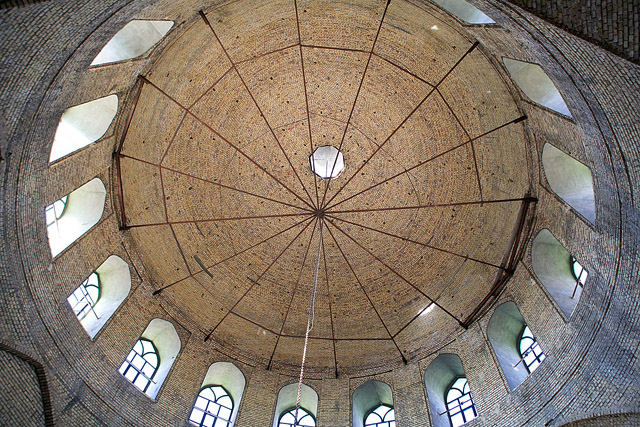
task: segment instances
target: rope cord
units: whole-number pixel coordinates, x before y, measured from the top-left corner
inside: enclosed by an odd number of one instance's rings
[[[308,319],[303,352],[301,366],[296,402],[296,408],[294,416],[295,420],[295,424],[297,427],[298,418],[298,414],[300,407],[300,403],[306,357],[309,335],[314,326],[315,316],[315,302],[317,287],[319,268],[322,243],[322,236],[323,222],[321,219],[320,226],[319,241],[317,255],[312,293],[310,303]]]

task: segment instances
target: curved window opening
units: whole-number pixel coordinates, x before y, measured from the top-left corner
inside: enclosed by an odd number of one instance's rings
[[[460,358],[454,354],[442,353],[431,362],[425,371],[424,378],[432,421],[433,427],[457,427],[477,417],[477,410],[475,406],[465,372]]]
[[[278,427],[315,427],[316,425],[315,418],[308,412],[304,408],[300,407],[297,411],[297,418],[296,415],[296,409],[294,408],[284,413],[281,417],[279,421]]]
[[[83,320],[89,313],[93,313],[97,318],[98,316],[93,309],[100,297],[100,282],[98,274],[94,272],[79,285],[79,286],[67,299],[73,311],[76,315],[79,321]]]
[[[493,24],[495,21],[475,7],[469,3],[463,0],[431,0],[436,4],[448,12],[461,20],[470,24]]]
[[[64,196],[45,208],[45,212],[46,220],[47,227],[52,226],[55,224],[57,228],[57,222],[65,212],[68,198],[68,196]]]
[[[543,146],[542,162],[546,178],[552,190],[564,201],[589,221],[595,223],[595,200],[592,175],[590,169],[580,162],[548,143]]]
[[[296,404],[298,389],[298,383],[294,383],[283,386],[278,394],[275,415],[272,427],[307,426],[315,426],[317,416],[318,404],[318,394],[309,386],[303,383],[300,398],[300,404],[297,419],[295,417]]]
[[[81,283],[67,299],[69,305],[89,336],[93,339],[130,293],[131,285],[131,278],[129,266],[123,259],[115,255],[112,255],[104,262]]]
[[[516,305],[512,302],[506,302],[496,308],[488,324],[487,333],[489,340],[510,388],[515,389],[534,370],[538,367],[545,357],[540,346],[528,327]]]
[[[450,386],[446,395],[447,409],[447,413],[452,426],[455,427],[459,427],[477,417],[477,413],[467,380],[464,376],[456,379]]]
[[[136,343],[121,366],[119,370],[121,374],[142,392],[146,392],[157,370],[159,363],[158,351],[152,341],[141,338]]]
[[[352,409],[353,413],[352,423],[353,427],[367,427],[371,426],[382,427],[391,427],[396,425],[395,417],[394,405],[391,386],[383,382],[375,380],[369,380],[358,387],[353,394],[353,405]]]
[[[107,43],[93,61],[90,66],[106,64],[135,58],[141,56],[162,39],[173,26],[173,21],[158,21],[132,20],[113,36],[111,40]]]
[[[589,273],[563,246],[548,229],[543,229],[536,236],[532,244],[532,265],[536,276],[561,310],[567,317],[571,316],[580,298]]]
[[[45,218],[47,225],[47,232],[52,256],[55,257],[95,225],[101,218],[104,208],[106,197],[106,189],[100,178],[95,178],[87,183],[45,208]]]
[[[364,420],[364,427],[396,427],[395,413],[394,409],[386,405],[381,405],[376,408],[367,415]]]
[[[570,112],[556,86],[540,66],[540,65],[507,58],[503,58],[503,62],[508,72],[515,83],[531,101],[564,115],[570,117],[572,117]]]
[[[534,371],[546,357],[542,351],[537,341],[533,336],[529,327],[525,326],[522,332],[519,343],[519,350],[523,361],[529,373]]]
[[[100,139],[107,131],[116,115],[118,107],[118,97],[114,94],[66,109],[61,116],[56,132],[51,150],[49,162],[53,162],[86,146]]]
[[[226,427],[234,424],[240,404],[246,382],[245,378],[241,371],[232,363],[228,362],[216,362],[209,367],[201,386],[201,391],[194,404],[189,421],[195,425],[214,426],[222,426]],[[202,396],[203,392],[211,387],[217,399],[222,397],[222,390],[230,398],[231,406],[221,405],[230,410],[228,411],[221,409],[218,415],[206,409],[213,404],[203,405],[206,403],[201,398],[212,400],[209,392],[206,396]],[[223,403],[228,402],[223,398]]]
[[[168,321],[156,318],[151,321],[121,366],[119,372],[137,388],[151,398],[155,399],[175,360],[181,348],[181,341],[173,325]]]
[[[192,425],[208,427],[227,427],[231,425],[231,417],[234,405],[231,397],[225,388],[219,385],[213,385],[202,389],[199,394],[193,407],[189,420]]]

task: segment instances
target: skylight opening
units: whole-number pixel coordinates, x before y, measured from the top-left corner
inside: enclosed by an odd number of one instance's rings
[[[64,111],[59,122],[51,149],[49,162],[53,162],[86,146],[100,139],[106,132],[110,126],[117,112],[118,106],[118,97],[114,94],[72,107]]]
[[[311,156],[310,156],[311,170],[322,179],[335,178],[344,170],[344,158],[342,153],[332,146],[322,146],[317,148]]]
[[[572,116],[565,102],[554,83],[539,65],[503,57],[503,62],[512,79],[516,84],[525,94],[530,99],[534,102],[568,117]]]
[[[113,37],[103,48],[90,65],[93,66],[107,64],[135,58],[142,55],[162,39],[172,27],[174,23],[171,21],[158,21],[132,20],[113,36]]]
[[[431,0],[436,4],[454,16],[467,23],[476,25],[483,24],[493,24],[496,22],[471,4],[463,0]]]

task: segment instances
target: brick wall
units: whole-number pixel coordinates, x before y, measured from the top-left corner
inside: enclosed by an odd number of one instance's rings
[[[182,327],[177,312],[154,301],[149,273],[123,233],[119,232],[110,196],[101,222],[52,263],[42,217],[44,206],[98,175],[109,188],[112,177],[112,152],[125,121],[121,114],[100,142],[49,168],[48,148],[61,112],[67,107],[111,93],[118,93],[123,111],[127,111],[136,75],[151,66],[147,57],[124,64],[116,70],[105,68],[86,71],[88,64],[113,33],[132,17],[173,19],[178,27],[194,18],[204,2],[57,2],[0,11],[2,68],[1,103],[3,109],[0,172],[2,186],[0,220],[3,233],[0,262],[0,339],[43,363],[49,381],[55,420],[58,425],[183,425],[208,366],[215,361],[232,360],[223,349],[203,342],[203,332]],[[540,63],[558,85],[574,116],[572,121],[545,111],[525,100],[513,84],[509,84],[528,120],[537,197],[535,233],[545,227],[590,270],[589,282],[571,319],[563,315],[533,273],[528,253],[497,302],[515,301],[548,357],[540,368],[511,393],[485,334],[491,311],[437,352],[386,373],[360,378],[341,377],[309,381],[319,396],[318,426],[349,426],[351,418],[351,392],[370,377],[392,386],[400,427],[429,426],[430,419],[422,377],[429,362],[442,352],[460,355],[481,417],[472,425],[556,425],[598,415],[601,408],[625,408],[625,412],[637,412],[640,390],[637,384],[638,305],[640,231],[638,227],[638,109],[640,68],[532,16],[500,3],[474,2],[496,20],[497,26],[465,27],[495,59],[506,56]],[[67,295],[92,270],[113,253],[130,263],[133,282],[130,297],[92,342],[64,303]],[[155,402],[138,392],[115,372],[137,338],[154,316],[172,321],[181,335],[182,350]],[[539,159],[544,142],[551,142],[588,166],[593,171],[597,213],[595,226],[584,221],[548,188]],[[240,427],[265,427],[271,424],[278,390],[296,378],[246,363],[236,363],[248,380],[236,424]],[[14,399],[21,416],[34,413],[32,399]],[[455,22],[450,16],[427,3],[421,5],[448,22]],[[612,420],[633,423],[636,415],[615,415]],[[1,380],[4,387],[14,390],[12,379]]]

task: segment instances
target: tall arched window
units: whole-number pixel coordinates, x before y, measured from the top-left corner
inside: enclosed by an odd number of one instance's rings
[[[353,394],[353,427],[363,427],[367,426],[384,427],[391,427],[396,425],[395,418],[394,404],[391,387],[387,384],[383,382],[374,380],[369,380],[358,387]]]
[[[570,317],[579,300],[588,275],[587,271],[564,247],[553,235],[549,230],[543,229],[537,234],[532,243],[532,265],[536,276],[552,298],[566,316]]]
[[[95,337],[98,332],[106,323],[129,294],[131,287],[131,277],[128,263],[116,255],[112,255],[103,263],[80,284],[67,299],[69,305],[91,338]]]
[[[190,416],[189,421],[192,425],[210,427],[227,427],[231,425],[231,417],[234,406],[232,398],[224,387],[218,385],[214,385],[203,388],[198,395]]]
[[[452,426],[455,427],[459,427],[477,417],[477,413],[467,380],[465,377],[459,377],[449,387],[445,397],[447,405],[447,413]]]
[[[146,392],[151,382],[157,371],[159,360],[158,352],[152,341],[141,338],[136,343],[121,366],[119,370],[122,375],[141,391]]]
[[[54,202],[45,208],[45,215],[47,226],[47,232],[52,256],[55,257],[85,233],[99,221],[102,215],[106,198],[106,189],[100,178],[95,178],[69,194]]]
[[[298,383],[293,383],[282,387],[278,394],[275,416],[272,427],[309,426],[315,427],[318,407],[318,396],[314,389],[303,383],[300,399],[300,408],[298,411],[297,421],[295,417]]]
[[[296,408],[293,408],[283,414],[280,418],[279,422],[278,427],[315,427],[316,425],[315,419],[312,414],[306,411],[304,408],[300,407],[297,411]]]
[[[49,162],[53,162],[90,144],[101,138],[106,132],[110,126],[117,112],[118,106],[118,97],[114,94],[75,106],[69,108],[64,111],[59,122],[51,149]]]
[[[544,173],[553,192],[590,222],[595,224],[595,198],[591,171],[588,167],[549,143],[544,143],[542,155],[542,164],[544,169]]]
[[[506,302],[496,308],[488,324],[487,335],[507,381],[511,389],[515,389],[545,358],[541,348],[528,327],[516,305],[512,302]]]
[[[189,423],[199,426],[221,426],[225,427],[234,425],[246,382],[243,373],[231,362],[215,362],[209,368],[202,383],[200,391],[193,406],[189,419]]]
[[[369,413],[366,417],[365,415],[364,424],[365,427],[396,427],[395,412],[392,407],[385,405],[381,405],[369,412]]]
[[[545,358],[545,356],[536,340],[533,336],[529,327],[525,326],[522,331],[519,343],[519,349],[523,362],[529,373],[533,372]]]
[[[156,318],[151,321],[119,369],[120,373],[139,389],[153,399],[156,397],[174,362],[181,348],[181,341],[173,325],[168,321]]]
[[[457,427],[477,417],[477,411],[471,394],[471,390],[460,358],[454,354],[443,353],[431,362],[425,371],[424,378],[432,421],[434,427]]]
[[[107,43],[96,57],[91,64],[93,66],[121,61],[138,57],[143,54],[162,39],[173,26],[173,21],[160,21],[132,20],[113,36],[111,40]]]

